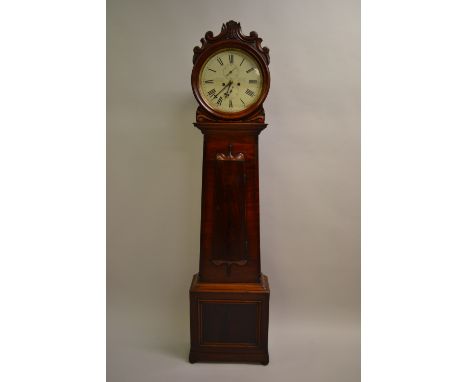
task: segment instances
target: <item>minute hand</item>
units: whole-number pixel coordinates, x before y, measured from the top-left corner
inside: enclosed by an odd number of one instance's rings
[[[224,89],[232,84],[232,81],[231,81],[223,87],[213,98],[217,98],[217,97]]]

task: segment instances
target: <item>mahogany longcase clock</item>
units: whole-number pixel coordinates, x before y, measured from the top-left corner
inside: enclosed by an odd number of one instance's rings
[[[198,103],[195,126],[204,134],[201,227],[199,272],[194,275],[190,290],[191,345],[189,362],[214,361],[259,362],[266,365],[269,361],[268,346],[269,287],[267,277],[261,273],[260,260],[258,162],[258,135],[266,127],[263,103],[269,90],[270,78],[268,67],[269,61],[269,49],[261,46],[262,39],[254,32],[244,36],[239,23],[231,21],[223,25],[220,34],[216,36],[209,30],[201,40],[202,46],[194,48],[193,68],[191,80],[193,92]]]

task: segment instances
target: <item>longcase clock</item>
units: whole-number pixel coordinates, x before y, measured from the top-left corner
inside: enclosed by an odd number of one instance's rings
[[[261,273],[260,256],[258,137],[261,131],[266,127],[263,103],[268,93],[270,82],[268,48],[261,46],[262,39],[254,32],[244,36],[239,23],[230,21],[223,25],[220,34],[216,36],[209,30],[201,40],[202,46],[194,48],[193,67],[191,82],[194,95],[199,105],[194,124],[204,135],[200,249],[199,272],[194,275],[190,290],[190,315],[191,337],[190,362],[206,361],[260,362],[267,365],[269,361],[268,346],[269,286],[267,277]]]

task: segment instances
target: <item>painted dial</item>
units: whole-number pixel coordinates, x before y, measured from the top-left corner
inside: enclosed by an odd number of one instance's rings
[[[237,49],[225,49],[215,53],[208,58],[204,64],[200,72],[199,83],[199,90],[205,102],[214,110],[226,113],[237,113],[243,111],[254,105],[261,95],[263,83],[263,78],[260,66],[255,58],[247,52]]]

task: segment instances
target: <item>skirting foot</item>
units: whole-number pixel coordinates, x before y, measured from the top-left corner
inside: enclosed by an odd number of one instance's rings
[[[189,356],[189,363],[193,364],[196,363],[196,360],[194,356],[190,353]]]

